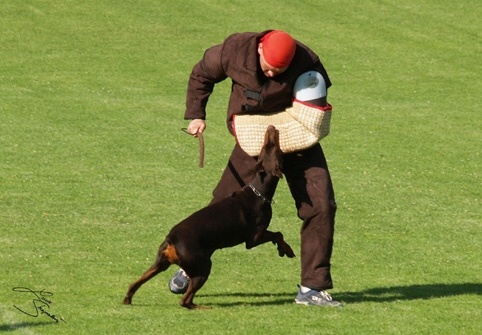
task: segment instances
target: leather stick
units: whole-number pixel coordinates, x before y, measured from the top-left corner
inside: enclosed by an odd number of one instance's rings
[[[202,133],[198,132],[197,135],[197,136],[199,140],[200,151],[199,166],[201,168],[203,168],[204,164],[204,141]]]

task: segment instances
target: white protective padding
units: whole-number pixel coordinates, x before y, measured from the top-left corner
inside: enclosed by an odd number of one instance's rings
[[[325,81],[323,77],[319,72],[315,71],[308,71],[299,76],[294,86],[293,92],[294,96],[297,100],[304,101],[308,101],[318,99],[327,96],[327,90]]]

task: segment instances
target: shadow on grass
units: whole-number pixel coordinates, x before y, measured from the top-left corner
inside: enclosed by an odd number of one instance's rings
[[[234,302],[218,303],[212,303],[207,300],[205,302],[207,306],[215,305],[220,307],[247,306],[279,305],[288,304],[292,304],[296,296],[296,292],[291,292],[287,293],[231,293],[209,294],[197,294],[196,297],[232,297],[239,298],[239,300]],[[252,301],[257,299],[261,299],[258,301]]]
[[[56,323],[48,322],[42,322],[38,321],[40,322],[21,322],[10,324],[6,324],[0,325],[0,332],[14,331],[26,328],[29,328],[38,326],[51,325]]]
[[[447,297],[469,294],[475,294],[482,295],[482,283],[459,283],[455,284],[437,284],[415,285],[374,288],[357,292],[340,292],[336,294],[336,298],[347,303],[376,302],[389,302],[401,300],[424,300]]]
[[[195,294],[194,302],[201,305],[211,306],[216,305],[214,306],[224,307],[250,305],[258,306],[267,305],[280,305],[294,302],[295,294],[294,292],[284,293],[277,293],[273,294],[267,293],[236,293],[202,294]],[[226,303],[214,303],[208,299],[217,297],[230,297],[238,301]],[[131,306],[148,307],[160,306],[157,302],[149,303],[142,302],[138,304],[136,300]],[[197,300],[202,297],[207,299],[202,303]],[[179,293],[178,297],[180,302],[183,295]],[[263,299],[259,301],[252,302],[253,299]]]
[[[339,292],[334,295],[335,299],[344,303],[350,304],[366,302],[390,302],[402,300],[426,300],[447,297],[469,294],[475,294],[482,295],[482,283],[462,283],[458,284],[438,284],[416,285],[374,288],[362,291],[354,292]],[[238,297],[240,301],[227,303],[214,303],[214,305],[225,307],[245,305],[252,305],[256,306],[269,305],[280,305],[293,303],[296,293],[292,292],[288,293],[278,293],[274,294],[264,293],[229,293],[197,295],[197,297]],[[254,299],[263,299],[259,301],[251,301]],[[248,301],[242,301],[245,297]]]

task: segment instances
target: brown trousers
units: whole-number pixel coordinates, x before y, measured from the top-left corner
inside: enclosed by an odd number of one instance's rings
[[[333,287],[330,271],[330,261],[332,252],[336,206],[333,188],[326,160],[320,144],[303,151],[283,155],[283,171],[298,211],[298,216],[303,222],[301,230],[301,284],[312,289],[319,290],[329,289]],[[248,183],[254,174],[256,159],[250,156],[236,145],[232,153],[227,166],[217,186],[214,190],[212,203],[219,201]]]

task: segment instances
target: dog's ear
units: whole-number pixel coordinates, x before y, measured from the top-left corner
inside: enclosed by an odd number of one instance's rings
[[[275,171],[274,169],[273,175],[281,179],[283,178],[283,175],[282,170],[280,165],[277,165]]]
[[[264,172],[264,170],[263,166],[262,161],[258,161],[256,165],[255,171],[257,172],[255,173]]]
[[[277,129],[275,129],[275,144],[279,149],[280,147],[279,132],[279,130]]]
[[[263,147],[260,152],[260,153],[257,158],[257,162],[256,164],[255,171],[256,173],[265,171],[264,170],[263,165],[263,158],[266,154],[266,149]]]

